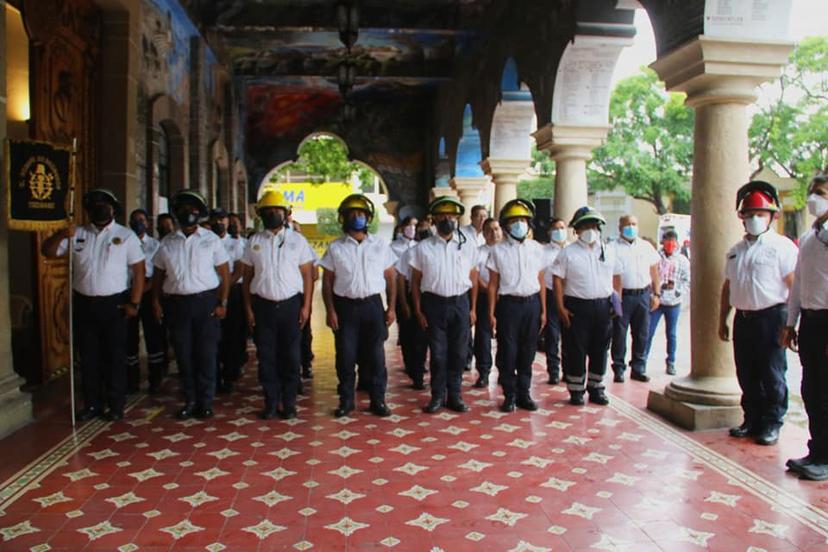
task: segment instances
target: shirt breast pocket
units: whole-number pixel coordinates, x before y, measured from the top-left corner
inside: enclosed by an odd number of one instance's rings
[[[348,279],[352,278],[355,272],[355,268],[354,264],[359,261],[356,256],[352,257],[347,256],[344,252],[340,251],[332,252],[333,262],[333,268],[338,277]]]

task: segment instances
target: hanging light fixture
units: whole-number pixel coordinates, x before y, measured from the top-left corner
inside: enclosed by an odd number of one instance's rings
[[[337,81],[340,93],[345,99],[352,89],[355,83],[356,73],[356,67],[351,61],[346,59],[338,65]]]
[[[357,4],[354,0],[341,0],[337,5],[337,21],[340,40],[345,46],[349,53],[353,45],[357,42],[359,31],[359,8]]]

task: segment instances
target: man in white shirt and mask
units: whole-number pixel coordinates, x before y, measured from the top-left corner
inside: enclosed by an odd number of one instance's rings
[[[550,221],[550,242],[544,246],[545,287],[547,310],[547,322],[543,330],[544,334],[544,343],[547,366],[548,384],[555,385],[560,382],[560,338],[561,332],[560,321],[555,303],[554,290],[554,275],[552,270],[555,260],[566,244],[568,237],[565,221],[554,217]]]

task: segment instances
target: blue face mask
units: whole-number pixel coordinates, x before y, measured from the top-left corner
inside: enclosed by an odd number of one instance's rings
[[[510,224],[509,229],[509,233],[514,239],[521,240],[525,239],[528,234],[529,227],[527,222],[523,221],[517,221]]]
[[[362,232],[366,230],[368,225],[367,218],[364,214],[356,214],[355,216],[349,217],[346,221],[346,229],[349,231],[355,231]]]
[[[635,239],[638,235],[638,230],[637,226],[627,225],[622,228],[622,236],[627,239],[631,240]]]
[[[556,242],[560,243],[566,241],[567,235],[567,229],[555,229],[551,231],[551,239]]]

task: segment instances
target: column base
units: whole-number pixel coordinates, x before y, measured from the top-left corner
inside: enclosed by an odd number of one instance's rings
[[[721,429],[740,425],[743,420],[743,413],[740,405],[731,405],[727,406],[700,404],[681,401],[671,397],[665,392],[651,390],[648,396],[647,409],[654,412],[681,427],[693,431],[716,429]]]
[[[21,392],[19,387],[25,380],[13,373],[1,379],[0,380],[0,438],[5,437],[7,435],[31,422],[33,418],[31,398],[29,393]]]

